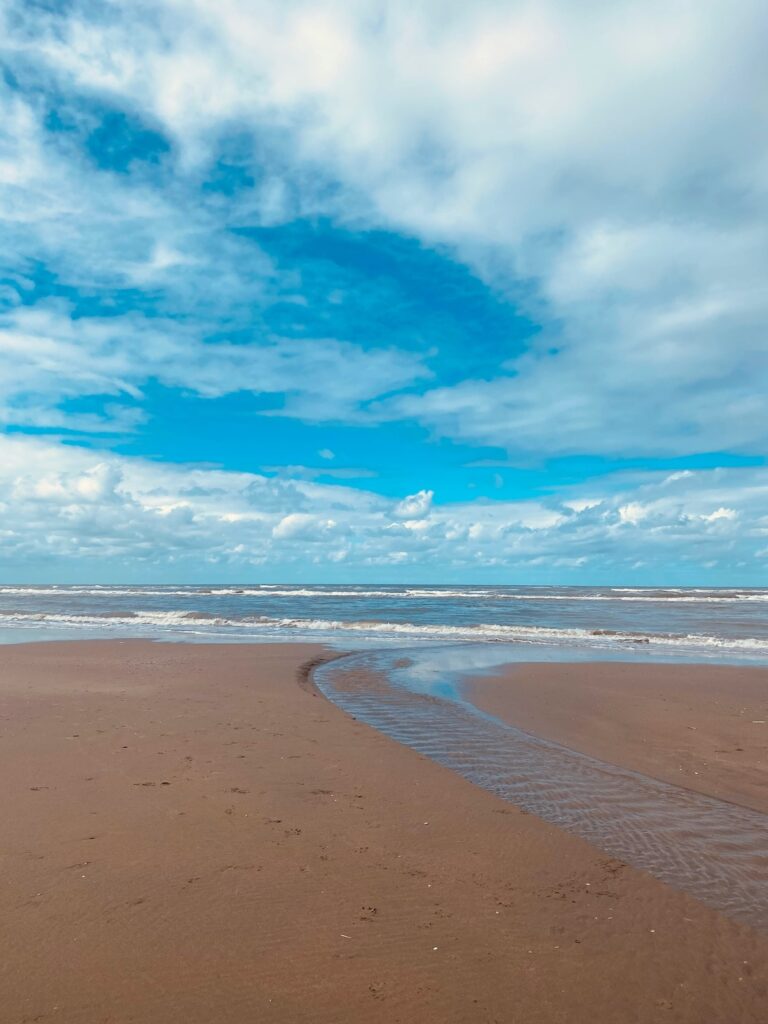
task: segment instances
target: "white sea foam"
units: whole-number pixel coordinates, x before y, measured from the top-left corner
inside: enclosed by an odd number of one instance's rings
[[[608,591],[588,593],[568,590],[530,590],[518,591],[512,588],[386,588],[364,589],[351,586],[338,588],[273,585],[234,587],[137,587],[97,585],[63,586],[0,586],[0,595],[75,597],[176,597],[189,600],[201,597],[212,599],[220,597],[365,599],[378,598],[389,600],[445,600],[595,602],[704,603],[736,603],[751,602],[768,603],[768,590],[685,588],[612,588]]]
[[[181,611],[142,611],[118,613],[71,614],[54,612],[40,612],[6,611],[0,613],[0,624],[26,625],[35,624],[46,624],[66,626],[100,627],[121,626],[146,626],[173,627],[189,625],[208,626],[225,626],[243,624],[235,620],[195,613],[189,613]]]
[[[593,647],[623,647],[640,645],[669,650],[715,650],[768,654],[768,638],[729,638],[704,634],[669,634],[576,628],[560,628],[489,623],[474,625],[456,625],[370,620],[336,620],[317,618],[246,616],[236,619],[193,612],[137,610],[129,613],[81,614],[0,612],[0,625],[26,626],[47,624],[52,626],[94,629],[116,632],[156,630],[162,632],[205,631],[213,629],[237,630],[240,635],[285,634],[346,634],[376,637],[529,643],[555,645],[570,644]]]
[[[284,619],[278,620],[262,619],[263,626],[273,623],[281,628],[330,632],[336,631],[434,638],[544,643],[586,643],[591,646],[606,645],[648,644],[688,648],[713,647],[760,651],[768,651],[768,640],[756,638],[737,638],[733,639],[701,634],[662,634],[597,630],[492,624],[481,624],[473,626],[459,626],[436,624],[397,623],[376,621],[341,621],[314,619]]]

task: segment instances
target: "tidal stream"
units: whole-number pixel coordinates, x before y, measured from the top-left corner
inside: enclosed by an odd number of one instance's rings
[[[751,809],[719,800],[606,763],[528,733],[480,711],[463,698],[459,682],[462,673],[476,674],[494,664],[492,653],[474,654],[466,648],[365,651],[323,664],[314,671],[314,681],[323,694],[349,714],[521,808],[589,841],[604,851],[750,925],[768,931],[768,817]]]

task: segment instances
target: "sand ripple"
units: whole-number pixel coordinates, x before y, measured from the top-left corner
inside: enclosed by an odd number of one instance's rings
[[[768,931],[768,816],[608,764],[530,734],[477,711],[469,705],[414,692],[393,681],[387,669],[396,669],[401,652],[362,652],[317,668],[314,681],[326,696],[350,714],[510,802],[585,839],[613,855],[755,927]]]

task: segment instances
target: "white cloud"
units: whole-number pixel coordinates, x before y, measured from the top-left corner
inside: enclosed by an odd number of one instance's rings
[[[77,430],[132,430],[141,421],[141,411],[115,405],[106,416],[65,414],[59,406],[68,399],[105,394],[140,402],[142,385],[150,378],[212,398],[238,390],[286,395],[284,406],[272,414],[293,415],[315,420],[354,419],[365,402],[428,376],[420,355],[390,348],[330,337],[280,336],[261,322],[261,315],[277,303],[306,305],[295,270],[278,270],[255,242],[237,234],[237,203],[224,210],[201,190],[199,177],[189,181],[177,169],[158,182],[141,174],[115,175],[96,168],[68,132],[46,130],[45,89],[29,89],[26,97],[0,82],[0,260],[9,282],[0,296],[0,421],[23,426],[66,427]],[[42,267],[68,297],[33,301],[35,269]],[[263,225],[261,200],[255,193],[240,212],[247,224]],[[7,24],[7,49],[13,54],[14,30]],[[221,340],[235,333],[237,345]],[[74,118],[89,118],[78,108]],[[112,57],[120,65],[119,46]]]
[[[759,98],[766,83],[759,41],[768,27],[764,6],[756,3],[610,5],[557,2],[410,4],[279,3],[238,0],[184,3],[166,0],[150,26],[139,3],[122,5],[99,18],[75,12],[46,37],[40,50],[54,71],[83,87],[127,101],[170,132],[191,165],[209,158],[223,132],[272,130],[293,167],[315,168],[343,185],[343,207],[326,198],[326,209],[413,232],[428,241],[446,243],[530,307],[547,327],[537,348],[509,365],[513,373],[491,382],[472,381],[391,403],[389,414],[420,417],[442,433],[529,449],[658,452],[754,447],[766,438],[760,398],[768,385],[765,338],[766,160],[768,145]]]
[[[383,391],[408,384],[424,372],[417,357],[391,349],[364,350],[352,344],[331,339],[262,338],[256,345],[205,344],[196,331],[171,320],[149,319],[135,313],[112,317],[73,319],[61,303],[14,308],[0,317],[0,418],[6,422],[47,426],[70,425],[76,429],[122,429],[131,425],[114,405],[109,418],[66,417],[56,408],[63,399],[84,395],[109,395],[140,400],[142,388],[151,378],[169,387],[184,388],[211,399],[237,390],[286,395],[282,415],[291,412],[316,420],[355,417],[358,406]]]
[[[737,514],[736,510],[724,507],[720,507],[712,512],[701,516],[702,519],[707,522],[715,522],[719,520],[732,520],[736,518]]]
[[[211,398],[240,390],[287,396],[279,414],[315,419],[416,418],[438,434],[545,456],[571,453],[680,455],[717,451],[763,451],[766,440],[768,135],[764,125],[766,7],[758,2],[574,4],[561,0],[427,4],[296,0],[167,0],[101,5],[74,2],[53,13],[12,0],[0,13],[0,36],[21,88],[0,90],[0,257],[7,266],[0,326],[0,422],[11,426],[119,432],[142,426],[142,394],[149,380]],[[217,565],[281,564],[306,557],[306,540],[326,538],[311,556],[367,565],[618,567],[753,563],[768,534],[765,470],[685,471],[594,480],[540,501],[435,504],[431,489],[390,501],[370,492],[294,479],[160,465],[66,446],[3,438],[0,499],[10,566],[36,559],[116,558],[161,567],[205,558]],[[297,337],[273,333],[258,317],[274,305],[299,310],[313,300],[299,269],[276,265],[242,230],[326,217],[338,226],[395,230],[463,260],[542,328],[527,346],[494,336],[497,370],[445,385],[427,378],[423,356],[378,346],[377,338]],[[167,136],[173,152],[122,176],[97,168],[83,147],[106,105]],[[200,187],[231,145],[254,185],[226,198]],[[48,271],[59,297],[35,302],[34,271]],[[112,397],[99,413],[70,411],[71,400],[95,395]],[[100,298],[99,315],[75,309],[79,295]],[[69,125],[51,131],[46,96]]]
[[[645,507],[639,502],[632,502],[622,506],[618,509],[618,513],[620,522],[636,525],[649,514],[649,509]]]
[[[313,515],[305,513],[290,513],[281,519],[279,523],[272,529],[272,536],[277,539],[293,539],[312,540],[325,539],[328,533],[332,531],[337,524],[331,519],[321,519]]]
[[[420,575],[459,573],[466,578],[491,573],[501,580],[527,579],[558,570],[628,579],[638,562],[650,576],[673,571],[700,578],[707,563],[738,579],[759,581],[768,527],[768,469],[699,471],[670,485],[661,474],[603,480],[603,496],[595,499],[595,480],[589,483],[590,502],[574,512],[581,499],[576,491],[561,501],[484,501],[433,505],[428,492],[398,502],[358,489],[188,466],[171,466],[38,440],[0,437],[0,531],[4,549],[3,577],[13,579],[42,566],[54,567],[57,575],[83,576],[84,567],[122,567],[121,573],[163,580],[178,574],[248,576],[256,565],[278,577],[286,571],[300,577],[310,566],[329,567],[343,562],[353,574],[374,577],[391,566],[408,566]],[[418,499],[420,515],[402,519],[402,508]]]
[[[728,449],[757,450],[767,440],[762,398],[768,388],[765,339],[768,149],[761,99],[767,84],[761,44],[768,26],[765,5],[753,0],[692,5],[684,1],[574,5],[563,0],[422,4],[302,0],[289,6],[272,0],[164,0],[146,17],[146,5],[137,1],[100,9],[78,4],[55,16],[11,5],[6,26],[7,46],[17,64],[36,60],[58,82],[127,107],[164,131],[178,148],[181,180],[207,165],[232,133],[249,140],[250,162],[264,173],[249,195],[233,204],[227,215],[242,224],[320,213],[360,225],[383,225],[453,249],[545,327],[531,350],[520,357],[499,337],[500,375],[391,400],[378,415],[419,418],[440,433],[525,451],[659,454]],[[171,289],[177,277],[189,298],[207,294],[210,201],[191,212],[139,184],[119,192],[108,176],[87,176],[88,191],[77,185],[83,168],[58,140],[59,154],[70,161],[63,179],[49,175],[50,148],[34,111],[13,96],[5,105],[10,137],[21,140],[5,166],[10,198],[22,197],[19,235],[41,229],[41,250],[91,266],[71,224],[85,224],[85,244],[107,255],[100,273],[160,280]],[[218,234],[215,242],[221,293],[244,299],[251,284],[267,289],[274,271],[264,259],[256,278],[238,273],[238,240]],[[317,401],[294,404],[300,415],[317,415]],[[111,258],[107,243],[127,227],[126,237]]]
[[[398,518],[405,519],[415,519],[427,514],[432,504],[434,493],[433,491],[424,489],[412,495],[409,495],[396,505],[394,513]]]

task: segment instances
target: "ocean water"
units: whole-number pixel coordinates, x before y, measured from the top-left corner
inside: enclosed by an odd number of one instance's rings
[[[346,649],[426,643],[502,643],[529,648],[568,648],[575,656],[590,651],[629,657],[706,659],[729,662],[768,662],[768,589],[528,587],[524,586],[470,586],[454,587],[357,585],[97,586],[4,586],[0,586],[0,643],[52,639],[130,636],[193,641],[315,641]]]

